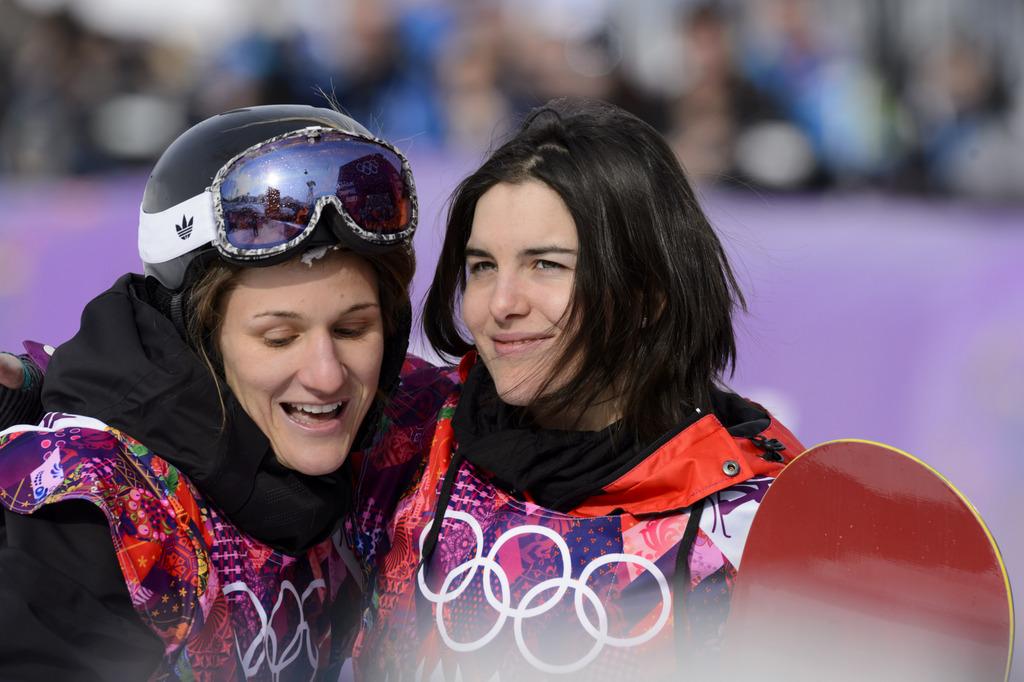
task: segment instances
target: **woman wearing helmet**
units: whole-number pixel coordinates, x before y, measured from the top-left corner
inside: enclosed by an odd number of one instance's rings
[[[416,197],[408,164],[398,151],[336,111],[302,106],[263,106],[216,115],[185,132],[160,156],[147,183],[140,213],[139,246],[147,276],[126,275],[85,307],[79,334],[55,350],[41,395],[46,414],[39,427],[16,427],[0,433],[0,495],[8,538],[0,559],[0,679],[135,679],[148,677],[307,679],[340,662],[357,609],[360,578],[336,528],[353,501],[348,451],[369,441],[404,360],[410,320],[407,288],[415,265],[410,243],[416,223]]]

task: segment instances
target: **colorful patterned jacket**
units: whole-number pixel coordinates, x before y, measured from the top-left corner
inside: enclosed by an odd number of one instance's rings
[[[95,419],[51,412],[37,428],[14,427],[0,434],[0,503],[8,510],[27,515],[46,505],[74,499],[85,500],[99,507],[109,522],[116,556],[137,615],[163,640],[166,655],[151,679],[240,680],[308,679],[342,659],[346,643],[331,634],[331,608],[355,608],[360,596],[349,567],[356,565],[336,533],[301,556],[287,556],[243,534],[214,509],[182,474],[139,442]]]
[[[455,446],[451,422],[469,365],[456,370],[427,367],[406,374],[400,399],[419,406],[418,415],[439,410],[436,432],[391,429],[363,466],[360,498],[352,531],[373,583],[353,653],[358,680],[606,680],[673,678],[698,671],[697,662],[718,645],[747,531],[762,497],[785,462],[803,451],[797,439],[773,419],[760,433],[734,437],[710,414],[679,432],[632,470],[566,515],[508,495],[468,462],[459,464],[438,547],[424,567],[419,556]],[[765,441],[786,446],[782,456],[763,448]]]

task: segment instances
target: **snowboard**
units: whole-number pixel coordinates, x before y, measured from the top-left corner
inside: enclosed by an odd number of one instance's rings
[[[766,494],[752,524],[737,575],[721,654],[730,679],[859,681],[1002,682],[1009,679],[1014,632],[1013,609],[1009,580],[997,545],[974,507],[951,483],[921,460],[894,448],[870,441],[842,440],[816,445],[793,460],[782,472]]]

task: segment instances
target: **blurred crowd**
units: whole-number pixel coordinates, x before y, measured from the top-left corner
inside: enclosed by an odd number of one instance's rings
[[[97,173],[149,161],[187,124],[231,107],[270,102],[325,103],[325,96],[374,130],[411,151],[436,148],[479,154],[532,106],[558,95],[599,96],[631,110],[665,133],[688,171],[703,184],[736,184],[774,191],[866,189],[986,199],[1024,199],[1024,3],[1019,0],[393,0],[240,0],[211,3],[186,26],[155,14],[140,28],[106,22],[97,7],[117,13],[118,2],[0,0],[0,174],[9,177]]]

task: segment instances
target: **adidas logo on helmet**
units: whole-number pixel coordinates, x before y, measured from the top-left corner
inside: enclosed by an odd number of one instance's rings
[[[175,229],[180,239],[187,240],[190,236],[192,232],[193,218],[187,218],[183,213],[183,218],[181,224],[176,224]]]

